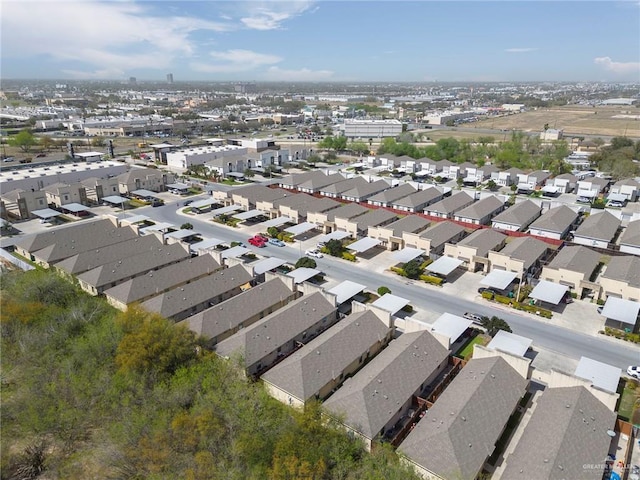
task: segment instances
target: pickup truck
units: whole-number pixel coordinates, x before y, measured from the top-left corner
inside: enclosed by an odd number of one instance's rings
[[[470,320],[474,323],[480,325],[482,325],[482,317],[481,315],[469,312],[465,312],[463,315],[464,318]]]

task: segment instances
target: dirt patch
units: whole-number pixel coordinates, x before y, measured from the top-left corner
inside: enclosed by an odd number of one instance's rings
[[[502,117],[485,119],[473,124],[473,128],[484,128],[531,131],[542,131],[546,123],[551,128],[563,129],[565,134],[575,135],[604,136],[617,136],[640,137],[640,120],[632,118],[640,114],[640,109],[635,107],[608,107],[568,106],[564,107],[545,108]]]

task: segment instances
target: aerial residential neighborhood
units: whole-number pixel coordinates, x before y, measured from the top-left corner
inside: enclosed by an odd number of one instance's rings
[[[640,480],[640,92],[637,5],[558,1],[556,16],[591,26],[568,37],[540,9],[528,4],[467,4],[463,13],[442,2],[294,2],[256,6],[247,2],[185,5],[181,11],[155,3],[59,5],[57,10],[42,2],[31,12],[19,1],[7,6],[1,22],[6,42],[0,86],[0,266],[2,366],[2,476],[11,479],[62,478],[193,478],[481,480]],[[425,45],[413,45],[426,17],[438,19]],[[450,31],[469,32],[490,21],[497,31],[451,37]],[[24,18],[32,18],[37,43],[20,34]],[[67,17],[92,19],[93,31],[80,32]],[[531,19],[538,27],[509,25],[513,18]],[[542,30],[556,46],[552,53],[539,38]],[[51,30],[47,19],[59,17],[63,30]],[[370,32],[369,18],[386,21]]]

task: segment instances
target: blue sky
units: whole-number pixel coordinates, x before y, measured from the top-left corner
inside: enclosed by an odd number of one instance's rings
[[[425,1],[233,1],[59,1],[3,0],[0,24],[2,45],[0,72],[3,78],[89,79],[123,80],[133,75],[140,80],[164,80],[167,73],[173,73],[175,80],[237,81],[407,81],[603,81],[640,82],[640,1],[501,2]]]

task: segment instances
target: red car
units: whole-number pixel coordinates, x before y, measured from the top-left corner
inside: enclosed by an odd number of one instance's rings
[[[264,238],[259,236],[255,236],[248,239],[248,243],[259,248],[262,248],[266,246],[266,242],[262,239]]]

